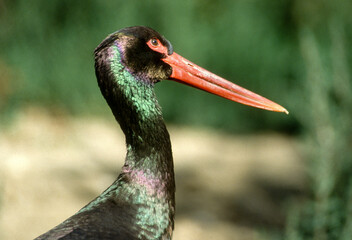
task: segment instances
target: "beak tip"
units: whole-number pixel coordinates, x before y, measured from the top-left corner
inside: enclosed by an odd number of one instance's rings
[[[280,106],[280,107],[279,111],[284,113],[288,115],[289,115],[289,111],[285,109],[285,108]]]
[[[273,104],[275,105],[272,105],[268,108],[264,108],[264,109],[273,111],[277,112],[281,112],[286,114],[289,115],[289,111],[280,105],[279,105],[275,103]]]

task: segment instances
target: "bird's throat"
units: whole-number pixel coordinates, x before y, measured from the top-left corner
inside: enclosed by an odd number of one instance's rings
[[[131,182],[146,188],[148,193],[155,194],[159,196],[164,195],[168,198],[174,198],[174,172],[170,138],[163,119],[160,107],[155,96],[153,84],[137,77],[124,65],[123,58],[123,53],[117,44],[113,44],[111,47],[96,55],[96,72],[100,88],[113,113],[126,137],[127,153],[125,163],[122,174],[126,175]]]

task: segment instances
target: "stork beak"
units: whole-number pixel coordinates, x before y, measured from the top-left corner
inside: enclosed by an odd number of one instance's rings
[[[200,67],[186,59],[174,52],[161,60],[169,64],[172,68],[172,72],[170,79],[211,93],[225,98],[234,101],[247,105],[267,110],[279,112],[283,112],[288,114],[288,111],[283,107],[261,96],[239,86],[212,73]]]

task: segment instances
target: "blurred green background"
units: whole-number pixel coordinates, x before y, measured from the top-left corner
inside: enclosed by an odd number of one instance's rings
[[[19,110],[31,105],[39,105],[51,111],[76,115],[111,115],[98,89],[93,68],[93,50],[108,34],[126,26],[141,25],[150,26],[165,36],[173,45],[176,52],[203,67],[240,85],[264,96],[286,107],[290,112],[289,116],[253,109],[168,81],[157,84],[156,91],[167,122],[195,126],[207,126],[236,133],[246,133],[262,131],[276,131],[296,137],[303,142],[309,180],[307,199],[299,204],[292,204],[285,233],[286,239],[352,239],[352,101],[351,80],[352,54],[352,2],[347,0],[330,1],[326,0],[186,0],[173,1],[165,0],[146,1],[39,0],[1,0],[0,5],[0,107],[1,121],[10,122]]]
[[[1,8],[1,52],[2,72],[9,72],[1,81],[7,98],[2,100],[2,112],[30,104],[38,104],[47,106],[53,110],[62,110],[77,114],[99,114],[106,111],[106,105],[97,87],[93,65],[93,50],[108,34],[126,26],[143,25],[152,27],[169,39],[178,53],[198,64],[226,78],[282,104],[290,110],[296,105],[290,102],[290,90],[303,88],[297,82],[302,74],[302,58],[298,50],[296,12],[293,2],[286,1],[149,1],[81,1],[3,1]],[[288,132],[297,131],[298,125],[294,114],[288,118],[277,114],[265,113],[234,104],[228,101],[170,82],[165,82],[157,85],[157,93],[162,106],[168,110],[163,112],[167,122],[209,125],[233,131],[251,131],[259,129],[280,129]]]

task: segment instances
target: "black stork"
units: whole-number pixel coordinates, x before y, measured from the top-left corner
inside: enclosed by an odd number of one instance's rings
[[[98,83],[102,94],[106,100],[126,137],[127,155],[121,172],[116,181],[99,196],[62,223],[36,239],[72,239],[76,240],[105,239],[128,240],[143,239],[147,240],[162,239],[171,239],[174,226],[175,200],[175,186],[173,160],[170,139],[153,88],[155,83],[165,79],[172,80],[192,86],[240,103],[267,110],[288,113],[286,109],[267,99],[234,84],[192,63],[174,52],[171,43],[152,28],[137,26],[122,29],[108,36],[95,50],[95,70]]]

